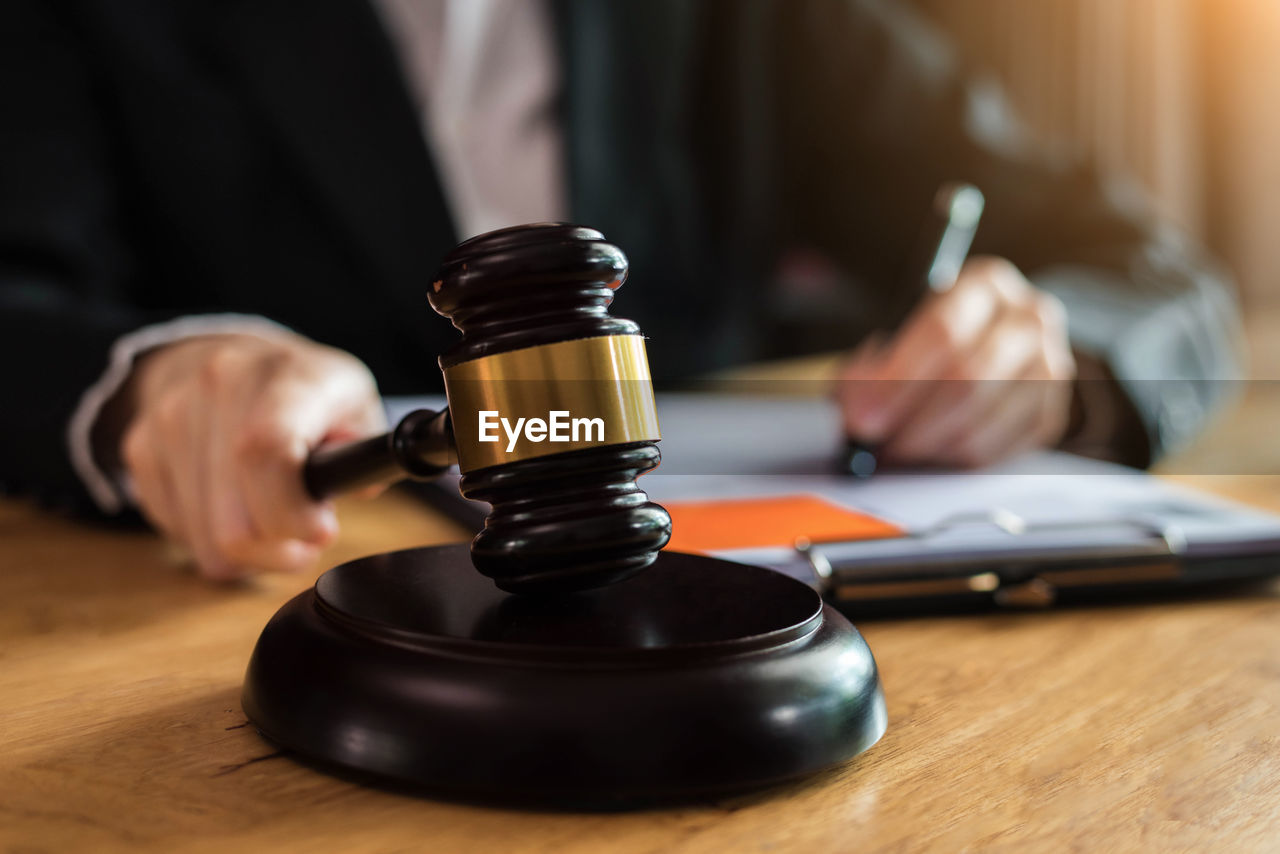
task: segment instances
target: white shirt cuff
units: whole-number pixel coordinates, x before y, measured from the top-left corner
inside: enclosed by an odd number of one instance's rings
[[[260,316],[227,313],[186,316],[169,321],[140,328],[116,340],[111,349],[107,368],[98,380],[84,392],[67,426],[66,437],[71,463],[94,501],[104,513],[115,514],[132,501],[126,485],[118,483],[102,470],[94,458],[91,440],[92,430],[103,407],[129,378],[136,358],[144,352],[190,338],[209,335],[240,334],[273,337],[290,332],[286,327]]]

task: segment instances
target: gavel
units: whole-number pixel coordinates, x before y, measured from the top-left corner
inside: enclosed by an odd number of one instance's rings
[[[671,536],[671,517],[636,485],[636,478],[660,464],[659,429],[644,340],[636,323],[609,315],[608,309],[629,271],[626,255],[594,229],[569,224],[542,223],[497,230],[461,243],[445,258],[431,285],[429,303],[462,333],[461,341],[439,357],[448,403],[446,411],[413,411],[388,434],[312,453],[303,470],[307,491],[317,499],[367,484],[405,477],[429,479],[447,472],[456,454],[464,497],[488,502],[492,509],[471,546],[472,564],[505,591],[526,594],[560,593],[614,584],[650,566]]]
[[[644,342],[635,323],[607,314],[615,292],[627,278],[627,258],[595,230],[570,225],[540,224],[491,232],[462,244],[446,258],[430,289],[429,302],[462,332],[462,341],[440,357],[448,401],[446,412],[412,412],[387,435],[315,453],[304,468],[308,487],[316,496],[399,475],[437,477],[457,458],[463,494],[493,506],[473,544],[433,546],[372,555],[338,565],[281,607],[264,628],[249,663],[241,702],[247,717],[268,739],[300,756],[470,799],[610,807],[736,791],[805,775],[853,757],[879,739],[887,718],[874,660],[859,633],[811,587],[768,569],[665,549],[672,519],[637,486],[636,478],[659,464],[659,432]]]

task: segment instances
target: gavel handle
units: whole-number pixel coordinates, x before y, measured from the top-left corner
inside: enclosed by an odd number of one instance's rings
[[[424,480],[433,479],[448,470],[453,460],[453,442],[448,410],[434,411],[424,409],[414,411],[405,416],[393,430],[385,434],[343,445],[318,449],[311,454],[304,465],[303,476],[306,490],[313,498],[322,499],[343,492],[407,477]]]

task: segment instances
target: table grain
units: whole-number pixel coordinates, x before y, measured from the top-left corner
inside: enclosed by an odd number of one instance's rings
[[[246,662],[260,629],[281,604],[313,581],[314,576],[267,577],[236,586],[214,586],[185,572],[177,555],[149,534],[87,527],[13,500],[0,502],[0,849],[8,852],[135,851],[797,852],[958,850],[1143,851],[1163,850],[1274,851],[1280,848],[1280,589],[1271,584],[1246,595],[1053,611],[864,622],[860,626],[878,658],[888,700],[889,730],[866,755],[815,778],[747,796],[622,814],[518,811],[422,799],[325,776],[274,751],[247,723],[238,699]],[[341,539],[325,556],[325,565],[381,550],[464,539],[464,532],[402,495],[393,493],[369,503],[343,502]],[[1183,474],[1179,479],[1280,511],[1280,477]]]

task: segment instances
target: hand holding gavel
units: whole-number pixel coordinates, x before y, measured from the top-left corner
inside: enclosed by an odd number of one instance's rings
[[[337,530],[332,511],[319,497],[336,490],[440,473],[448,466],[451,441],[457,445],[463,495],[490,503],[492,510],[471,548],[473,564],[507,592],[553,593],[612,584],[649,566],[670,537],[670,517],[637,487],[634,479],[658,465],[658,426],[643,338],[636,324],[607,314],[615,291],[626,280],[627,258],[593,229],[545,223],[491,232],[461,244],[446,258],[428,294],[432,305],[462,332],[461,340],[439,358],[455,423],[444,413],[415,413],[388,434],[325,451],[324,443],[364,438],[382,426],[380,405],[370,373],[352,357],[290,335],[196,339],[152,353],[139,368],[129,390],[133,418],[123,440],[123,462],[133,477],[139,504],[159,529],[191,547],[203,571],[215,577],[234,577],[250,566],[295,569],[307,565]],[[522,421],[569,410],[599,425],[598,435],[561,441],[530,437],[503,448],[478,436],[480,412],[515,414]]]
[[[201,574],[214,579],[233,579],[258,570],[293,572],[309,568],[337,532],[337,520],[330,502],[311,496],[304,487],[301,468],[315,447],[361,439],[385,430],[385,416],[372,375],[356,357],[282,330],[279,335],[220,335],[191,338],[153,351],[140,360],[124,393],[131,413],[119,451],[139,508],[159,532],[188,549]],[[387,471],[385,483],[403,476],[400,472]]]

